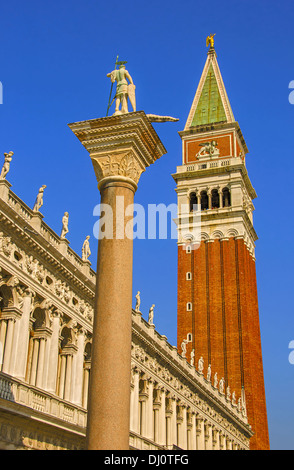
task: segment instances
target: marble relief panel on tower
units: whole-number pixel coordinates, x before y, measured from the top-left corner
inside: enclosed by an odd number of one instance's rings
[[[188,138],[184,140],[184,164],[187,164],[206,160],[228,158],[244,155],[244,152],[234,131],[225,132],[206,135],[198,135],[197,138],[195,134],[192,139]]]

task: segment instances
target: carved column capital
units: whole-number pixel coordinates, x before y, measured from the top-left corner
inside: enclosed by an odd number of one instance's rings
[[[163,155],[166,151],[145,113],[142,111],[138,112],[86,121],[69,124],[69,126],[89,153],[92,161],[98,184],[99,190],[106,182],[113,181],[124,181],[132,184],[135,190],[142,172],[151,164]]]

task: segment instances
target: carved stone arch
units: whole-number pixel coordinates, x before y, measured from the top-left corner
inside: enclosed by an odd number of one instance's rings
[[[35,311],[38,309],[43,312],[43,316],[44,320],[43,327],[51,327],[52,320],[51,313],[54,308],[50,301],[44,300],[37,300],[34,305],[31,314],[32,317],[35,318],[34,315]]]
[[[2,308],[18,306],[18,301],[16,293],[13,287],[9,286],[4,282],[0,286],[0,298],[2,299],[0,304]]]
[[[212,238],[215,239],[219,239],[224,237],[224,236],[223,232],[219,230],[215,230],[212,234]]]
[[[226,237],[231,238],[229,237],[234,237],[239,236],[239,232],[235,229],[232,228],[230,229],[226,232]]]
[[[209,236],[206,232],[201,232],[201,241],[209,240],[210,237]]]
[[[84,353],[85,362],[86,361],[90,361],[92,356],[92,342],[93,341],[89,340],[85,342]]]
[[[32,317],[34,321],[33,326],[33,330],[36,331],[45,327],[46,325],[46,313],[44,309],[43,309],[38,305],[36,305],[32,313]]]
[[[73,344],[75,342],[73,329],[68,324],[64,324],[61,330],[61,349],[63,349],[67,346],[69,346]]]

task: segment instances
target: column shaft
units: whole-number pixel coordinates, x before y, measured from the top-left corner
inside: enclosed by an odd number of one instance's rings
[[[113,449],[118,450],[129,449],[130,387],[131,359],[131,328],[133,240],[125,236],[124,231],[127,220],[122,218],[128,205],[133,204],[134,196],[134,186],[128,183],[119,181],[112,181],[101,188],[101,203],[109,205],[113,211],[113,239],[100,238],[98,245],[97,277],[93,334],[93,348],[90,384],[87,435],[87,448],[101,450]],[[122,208],[116,207],[117,197],[121,195],[120,201]],[[116,238],[117,230],[122,238]]]

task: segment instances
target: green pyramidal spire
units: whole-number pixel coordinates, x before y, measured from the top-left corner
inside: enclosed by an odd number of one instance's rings
[[[185,129],[195,126],[202,125],[207,125],[220,122],[234,122],[234,118],[218,65],[214,48],[211,48],[208,54],[207,60],[198,86],[186,124]]]
[[[203,88],[200,97],[193,119],[191,125],[194,126],[202,124],[208,124],[217,122],[226,121],[226,116],[224,108],[220,94],[212,64],[210,65]]]

